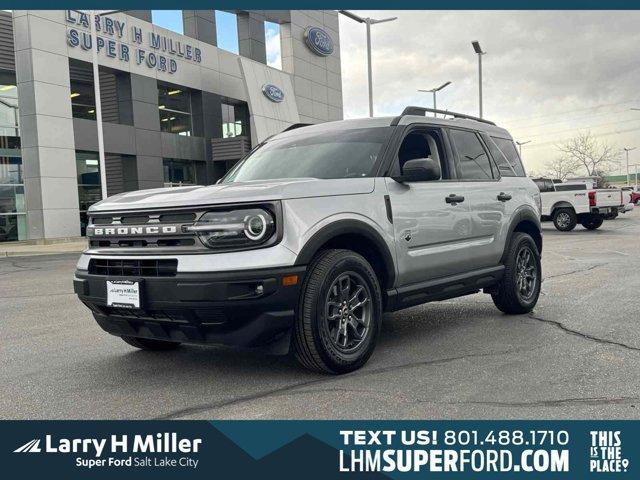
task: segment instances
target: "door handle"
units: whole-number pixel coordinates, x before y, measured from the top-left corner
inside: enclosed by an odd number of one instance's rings
[[[502,192],[498,194],[497,199],[502,202],[505,202],[512,199],[512,196],[503,192]]]
[[[455,204],[464,202],[465,198],[466,197],[454,194],[451,194],[447,197],[445,197],[445,202],[451,204]]]

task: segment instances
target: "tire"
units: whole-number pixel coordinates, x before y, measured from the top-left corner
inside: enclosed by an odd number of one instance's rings
[[[602,217],[598,216],[591,216],[593,217],[589,217],[581,222],[582,226],[586,229],[590,230],[594,230],[597,229],[603,224],[604,220]]]
[[[382,315],[382,295],[378,279],[373,269],[364,257],[352,251],[332,249],[320,252],[311,262],[301,293],[293,335],[293,350],[297,359],[305,368],[319,372],[333,374],[344,374],[362,367],[369,359],[375,348],[381,327]],[[343,303],[347,297],[351,298],[352,306]]]
[[[143,350],[156,351],[162,351],[171,350],[176,348],[181,344],[178,342],[164,341],[139,337],[121,336],[122,340],[128,344],[132,346]]]
[[[493,302],[498,309],[507,314],[522,314],[530,312],[535,306],[540,295],[542,271],[539,251],[532,237],[525,233],[515,232],[511,239],[507,252],[504,275],[496,290],[492,295]],[[530,284],[531,288],[530,292],[525,296],[519,285],[519,263],[523,251],[529,252],[531,260],[531,266],[535,268],[529,272],[535,275]]]
[[[554,211],[553,218],[553,222],[556,229],[560,231],[570,231],[574,229],[577,224],[577,217],[575,211],[571,208],[559,208]]]

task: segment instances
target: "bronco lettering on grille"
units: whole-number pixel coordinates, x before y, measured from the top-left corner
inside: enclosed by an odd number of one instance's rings
[[[89,231],[89,235],[98,236],[111,236],[150,235],[169,235],[178,233],[178,227],[175,225],[168,225],[166,226],[151,226],[111,227],[99,227],[93,228],[93,232]]]

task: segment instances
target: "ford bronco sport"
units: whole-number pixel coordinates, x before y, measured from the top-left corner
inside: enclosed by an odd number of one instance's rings
[[[78,261],[73,288],[103,329],[137,348],[156,350],[172,349],[182,343],[204,343],[253,347],[266,345],[281,354],[291,348],[302,365],[313,370],[337,374],[360,368],[372,354],[379,335],[383,313],[478,292],[490,293],[497,308],[510,315],[531,312],[539,297],[541,281],[540,191],[527,176],[508,132],[488,121],[450,112],[434,111],[451,119],[426,117],[432,109],[409,107],[398,117],[340,121],[308,126],[295,125],[261,143],[215,185],[143,190],[113,196],[90,207],[87,234],[90,245]]]

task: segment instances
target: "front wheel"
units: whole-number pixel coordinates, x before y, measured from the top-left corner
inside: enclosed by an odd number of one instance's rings
[[[525,233],[518,232],[512,237],[507,254],[504,275],[492,297],[494,303],[498,309],[507,314],[521,314],[530,312],[535,306],[540,295],[542,271],[539,251],[532,237]]]
[[[352,251],[332,249],[321,252],[311,263],[302,289],[296,322],[294,326],[293,347],[296,358],[306,368],[324,373],[339,374],[347,373],[357,369],[365,364],[373,352],[376,345],[381,326],[382,310],[382,296],[378,280],[373,269],[364,257]]]
[[[600,227],[603,223],[603,218],[599,216],[591,216],[593,217],[589,217],[581,222],[582,226],[587,229],[590,230],[594,230]]]

